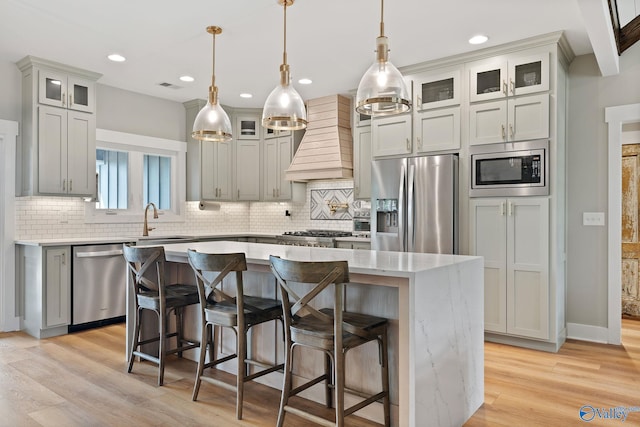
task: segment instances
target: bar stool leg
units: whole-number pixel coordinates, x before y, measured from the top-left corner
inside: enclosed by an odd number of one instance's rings
[[[327,408],[333,408],[333,397],[332,386],[334,386],[333,377],[334,379],[333,373],[331,357],[328,353],[325,353],[325,399]]]
[[[380,341],[381,353],[381,370],[383,391],[386,393],[383,399],[384,419],[384,423],[385,427],[390,427],[390,407],[389,384],[388,354],[388,347],[387,330],[385,327],[382,333]]]
[[[183,336],[182,332],[183,320],[183,307],[176,307],[174,310],[175,315],[176,329],[176,342],[177,348],[181,348],[183,344]],[[182,359],[183,353],[182,351],[178,351],[176,355]]]
[[[236,414],[238,420],[242,419],[242,406],[244,389],[244,385],[247,367],[245,362],[247,351],[247,338],[246,330],[243,334],[239,329],[236,337],[237,343],[237,347],[236,351],[237,357],[237,374],[236,379],[237,383]]]
[[[201,383],[201,378],[203,374],[204,367],[207,350],[210,346],[209,333],[211,326],[211,324],[205,323],[202,329],[201,336],[201,343],[204,343],[204,346],[201,346],[197,372],[193,391],[192,396],[192,400],[195,401],[197,397]]]
[[[287,348],[285,360],[284,373],[283,386],[280,406],[278,414],[277,427],[283,427],[285,413],[284,408],[288,403],[288,400],[290,395],[292,383],[292,372],[291,372],[293,364],[293,349],[290,342],[287,344]]]
[[[158,386],[163,386],[164,374],[165,357],[166,347],[166,318],[164,313],[158,312],[159,334],[159,349],[158,353],[159,363],[159,371]]]
[[[133,342],[130,349],[128,363],[129,361],[127,373],[131,373],[135,357],[134,353],[137,349],[139,344],[140,326],[140,309],[136,309],[134,317],[134,331]]]

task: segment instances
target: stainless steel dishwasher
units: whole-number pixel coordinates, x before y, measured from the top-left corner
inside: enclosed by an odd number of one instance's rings
[[[122,254],[122,243],[117,244],[108,244],[77,246],[73,246],[72,285],[72,317],[69,331],[74,331],[102,325],[124,321],[126,310],[126,264]]]

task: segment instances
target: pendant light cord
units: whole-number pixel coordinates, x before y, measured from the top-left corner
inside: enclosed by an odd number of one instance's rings
[[[384,37],[384,23],[383,19],[384,11],[384,0],[381,0],[381,12],[380,31],[380,37]]]
[[[212,85],[211,83],[212,89],[215,85],[215,43],[216,35],[214,31],[213,35],[212,52]]]
[[[287,0],[284,0],[283,4],[284,6],[284,41],[283,46],[284,44],[283,57],[283,64],[287,64],[286,42],[287,38],[287,31],[286,16],[287,4]]]

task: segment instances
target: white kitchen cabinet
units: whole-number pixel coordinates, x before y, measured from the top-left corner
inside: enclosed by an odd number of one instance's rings
[[[202,200],[232,200],[233,146],[233,142],[221,142],[201,141],[201,190],[200,192]]]
[[[96,186],[95,168],[96,164],[95,134],[96,130],[95,103],[95,83],[101,75],[96,73],[56,63],[38,58],[27,56],[16,64],[22,73],[23,118],[22,133],[22,172],[20,178],[20,194],[25,195],[95,196]]]
[[[287,136],[269,139],[265,140],[263,154],[263,189],[262,200],[267,201],[283,201],[288,200],[303,201],[305,197],[305,191],[306,185],[301,183],[293,183],[285,179],[285,171],[289,168],[294,152],[294,139],[296,135]]]
[[[91,113],[95,113],[95,81],[88,79],[68,74],[62,71],[57,71],[40,69],[38,73],[38,102],[41,104]]]
[[[472,64],[469,68],[469,102],[475,102],[549,91],[549,51],[535,53],[515,54],[496,57],[488,60]]]
[[[67,333],[71,315],[71,250],[69,246],[49,247],[20,245],[16,245],[17,275],[17,280],[24,298],[24,325],[26,332],[38,338],[44,338]]]
[[[415,152],[421,154],[437,151],[446,150],[456,150],[460,149],[460,106],[416,112],[413,119],[413,133],[415,140]]]
[[[412,150],[412,114],[403,114],[401,115],[377,118],[372,118],[371,123],[372,155],[376,157],[411,154]]]
[[[90,196],[96,191],[95,170],[96,143],[95,136],[95,116],[91,114],[43,106],[38,106],[38,133],[39,137],[38,152],[38,192],[41,194]]]
[[[372,159],[371,142],[371,126],[366,127],[355,127],[354,132],[354,199],[371,199],[371,163]]]
[[[549,94],[544,94],[519,97],[491,102],[471,104],[469,108],[469,144],[472,145],[549,138]]]
[[[338,240],[336,243],[336,247],[339,248],[353,249],[364,250],[370,250],[371,246],[369,241],[360,242],[352,241],[344,241]]]
[[[485,330],[490,332],[546,340],[550,338],[549,324],[550,320],[549,256],[549,200],[545,198],[527,198],[472,199],[470,203],[470,250],[472,255],[484,256],[485,266],[484,280],[485,288]]]
[[[260,115],[238,115],[235,117],[236,123],[235,129],[235,133],[234,137],[238,140],[245,139],[260,139],[260,130],[261,126]]]
[[[416,74],[411,76],[412,81],[415,94],[414,105],[414,111],[418,112],[431,109],[460,105],[461,99],[461,67],[456,67],[451,69],[430,71],[430,72]]]
[[[255,140],[239,140],[235,142],[236,160],[235,164],[236,190],[236,200],[241,201],[258,201],[260,198],[260,177],[261,165],[260,150],[262,142]]]

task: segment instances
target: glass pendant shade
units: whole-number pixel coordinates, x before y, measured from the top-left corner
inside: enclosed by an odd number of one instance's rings
[[[293,4],[294,0],[279,0],[278,3],[284,6],[284,43],[283,62],[280,67],[280,83],[269,95],[265,101],[262,118],[262,125],[266,128],[276,130],[298,130],[306,128],[307,124],[307,117],[305,105],[301,97],[291,84],[290,72],[286,54],[286,8]]]
[[[389,116],[404,113],[411,110],[411,98],[403,77],[399,71],[388,59],[388,39],[384,35],[384,24],[381,18],[380,29],[380,35],[377,39],[377,55],[376,60],[369,68],[362,77],[357,90],[356,99],[356,112],[371,116]],[[383,8],[383,0],[381,2]]]
[[[231,122],[227,114],[218,102],[218,90],[215,84],[215,36],[223,31],[221,28],[214,26],[207,27],[207,32],[213,35],[213,63],[212,82],[209,88],[209,95],[207,104],[200,110],[194,122],[192,134],[192,137],[197,140],[219,142],[224,142],[232,140],[232,129]]]

